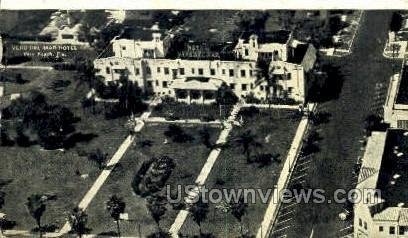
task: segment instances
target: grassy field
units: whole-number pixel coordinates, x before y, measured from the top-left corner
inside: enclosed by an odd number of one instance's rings
[[[26,84],[20,85],[6,82],[6,93],[23,93],[35,89],[41,91],[47,96],[49,103],[65,105],[81,120],[75,124],[77,132],[90,135],[89,140],[77,143],[73,148],[63,151],[44,151],[37,144],[24,148],[15,146],[11,147],[0,147],[1,160],[0,173],[0,179],[7,182],[1,190],[6,193],[5,204],[1,211],[7,214],[9,220],[15,221],[17,225],[13,229],[31,229],[35,227],[35,221],[29,214],[25,206],[28,196],[35,193],[56,195],[56,201],[48,201],[42,224],[59,227],[64,223],[68,213],[76,206],[82,197],[99,174],[99,170],[96,164],[88,161],[87,154],[99,148],[110,157],[117,149],[128,133],[124,127],[125,119],[105,120],[102,115],[93,115],[83,111],[80,101],[89,90],[88,86],[74,82],[75,72],[20,70],[7,70],[7,74],[22,73],[23,79],[30,80]],[[62,80],[70,82],[68,86],[56,90],[53,85],[56,80]],[[14,125],[12,121],[3,121],[5,126],[13,137]]]
[[[152,113],[151,117],[164,117],[169,120],[190,119],[200,119],[204,121],[208,121],[219,120],[223,119],[229,116],[230,107],[229,109],[228,106],[220,107],[214,104],[188,104],[180,102],[164,102],[157,106]]]
[[[243,117],[245,123],[243,127],[234,127],[231,133],[230,141],[232,141],[245,131],[249,129],[255,134],[258,142],[263,146],[252,153],[262,153],[280,154],[279,158],[281,162],[273,162],[267,166],[261,167],[256,163],[247,163],[247,162],[241,147],[233,144],[222,151],[207,181],[206,187],[209,189],[216,188],[220,189],[225,188],[229,189],[248,188],[262,189],[265,194],[268,188],[273,189],[285,160],[287,152],[290,146],[300,118],[293,116],[294,111],[274,110],[271,112],[264,111],[251,118],[247,117]],[[229,212],[225,212],[217,208],[220,204],[211,203],[209,207],[209,212],[206,220],[202,224],[202,229],[203,233],[209,233],[215,235],[215,237],[238,237],[240,234],[240,226],[237,220]],[[257,193],[255,203],[248,204],[246,213],[243,217],[243,230],[253,235],[256,234],[265,212],[267,204],[261,202],[259,195]],[[191,236],[198,235],[198,226],[193,220],[190,215],[181,230],[181,234]]]
[[[152,233],[157,229],[153,220],[147,209],[145,198],[135,194],[131,186],[133,178],[143,162],[150,158],[166,155],[174,159],[175,167],[166,183],[174,188],[178,185],[182,185],[193,184],[202,167],[206,160],[210,150],[203,145],[199,139],[198,132],[203,126],[182,126],[183,130],[194,138],[192,142],[180,143],[170,142],[165,145],[163,132],[167,130],[167,125],[148,124],[137,137],[134,143],[120,163],[119,167],[108,179],[90,205],[88,209],[89,221],[88,226],[94,234],[111,234],[116,231],[116,226],[106,209],[105,204],[111,195],[115,194],[123,198],[126,203],[126,212],[129,216],[130,221],[123,221],[121,224],[122,235],[139,235],[139,225],[141,235],[144,237]],[[167,231],[173,222],[178,212],[169,205],[167,205],[167,211],[160,223],[162,229]],[[211,135],[211,141],[215,142],[218,136],[219,128],[209,128]],[[139,142],[149,140],[153,143],[151,147],[141,147]]]

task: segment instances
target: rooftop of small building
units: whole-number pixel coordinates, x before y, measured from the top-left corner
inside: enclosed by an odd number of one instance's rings
[[[377,187],[381,192],[381,198],[383,198],[387,207],[408,207],[408,131],[397,129],[388,130],[381,167],[377,183]]]
[[[243,32],[240,37],[240,39],[242,39],[246,42],[248,41],[251,35],[256,35],[258,38],[258,43],[273,43],[286,44],[290,38],[291,34],[291,31],[285,30],[278,30],[276,31],[261,32],[249,31]]]
[[[399,104],[408,104],[408,66],[406,63],[403,68],[400,80],[401,80],[400,83],[396,99],[396,103]]]

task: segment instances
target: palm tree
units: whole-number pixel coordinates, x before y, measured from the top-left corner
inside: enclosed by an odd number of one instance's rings
[[[238,145],[242,147],[243,152],[245,155],[248,163],[252,162],[250,157],[252,148],[257,148],[262,146],[263,145],[256,140],[256,135],[252,134],[251,130],[247,130],[244,132],[235,140]]]
[[[157,225],[158,230],[159,234],[161,232],[160,223],[161,217],[165,214],[166,210],[165,198],[159,195],[154,195],[148,199],[147,207],[152,217],[156,223]]]
[[[200,197],[200,198],[190,209],[190,211],[193,217],[193,219],[197,224],[199,227],[199,233],[200,237],[202,236],[201,223],[205,220],[207,215],[209,211],[209,208],[208,203],[204,203],[202,199],[202,197]]]
[[[231,201],[230,208],[231,214],[237,219],[240,224],[240,228],[241,234],[242,236],[242,229],[243,231],[242,222],[242,218],[246,213],[247,209],[247,205],[244,200],[244,196],[240,196],[239,200],[236,203],[235,201]]]
[[[74,208],[68,219],[70,224],[71,224],[71,230],[74,232],[81,238],[82,236],[86,231],[86,224],[88,220],[88,217],[86,213],[81,209],[77,207],[75,208]]]
[[[41,218],[46,209],[46,206],[44,202],[43,196],[39,194],[34,194],[27,198],[26,206],[30,214],[35,220],[37,224],[40,235],[40,237],[42,237],[41,222]]]
[[[124,213],[126,205],[122,198],[118,197],[115,195],[114,195],[110,197],[110,198],[106,203],[106,208],[109,213],[116,223],[117,225],[118,234],[119,238],[121,236],[120,229],[120,223],[119,225],[120,218],[120,214]]]
[[[271,93],[270,89],[275,87],[276,85],[276,78],[271,76],[269,67],[270,65],[270,60],[258,60],[257,65],[256,78],[257,76],[256,83],[254,84],[258,85],[264,82],[266,82],[267,86],[265,90],[266,90],[266,97],[269,107],[271,103]]]

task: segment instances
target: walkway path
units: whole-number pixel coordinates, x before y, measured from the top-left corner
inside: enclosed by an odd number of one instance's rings
[[[35,69],[42,70],[46,70],[50,71],[55,69],[54,68],[50,66],[37,66],[21,65],[10,65],[4,66],[6,65],[0,65],[0,69]]]
[[[206,162],[203,167],[200,173],[195,181],[196,187],[190,191],[187,196],[186,203],[189,203],[189,201],[194,201],[199,194],[201,188],[204,184],[222,149],[218,147],[211,151]],[[221,132],[217,141],[216,144],[222,144],[226,143],[228,137],[231,131],[233,126],[233,122],[234,122],[239,111],[242,106],[240,103],[236,104],[231,112],[231,114],[225,123],[225,127]],[[178,237],[178,234],[188,215],[188,210],[181,210],[178,214],[176,218],[169,231],[173,237]]]
[[[194,119],[168,120],[164,117],[150,117],[150,118],[146,120],[146,122],[157,123],[165,123],[184,124],[188,124],[207,125],[213,125],[218,126],[222,124],[223,123],[219,120],[211,121],[203,121],[199,119]]]
[[[78,207],[84,210],[86,209],[97,193],[109,176],[114,168],[118,163],[132,143],[136,137],[133,135],[129,135],[120,146],[111,159],[107,164],[106,168],[102,172],[89,190],[79,204]],[[152,111],[154,106],[155,106],[159,103],[159,99],[153,101],[149,106],[149,110],[143,113],[135,127],[134,131],[137,133],[143,128],[145,124],[144,121],[148,119]],[[67,222],[62,228],[59,232],[58,236],[64,235],[69,232],[71,228],[69,223]]]
[[[301,149],[303,138],[307,130],[309,123],[308,117],[304,117],[299,124],[290,148],[287,155],[286,159],[275,188],[272,194],[279,194],[281,190],[286,188],[294,167],[296,163],[300,149]],[[257,238],[261,238],[269,236],[269,231],[274,222],[277,215],[279,207],[281,203],[279,196],[278,201],[274,201],[276,196],[273,196],[270,201],[265,213],[263,220],[259,229],[257,233]],[[310,111],[314,111],[315,107],[315,104],[310,104],[309,107]]]

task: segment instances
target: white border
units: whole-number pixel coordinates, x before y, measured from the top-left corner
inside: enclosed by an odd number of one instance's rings
[[[408,9],[408,0],[319,0],[0,0],[0,9],[20,10],[29,9],[136,9],[216,9]]]

